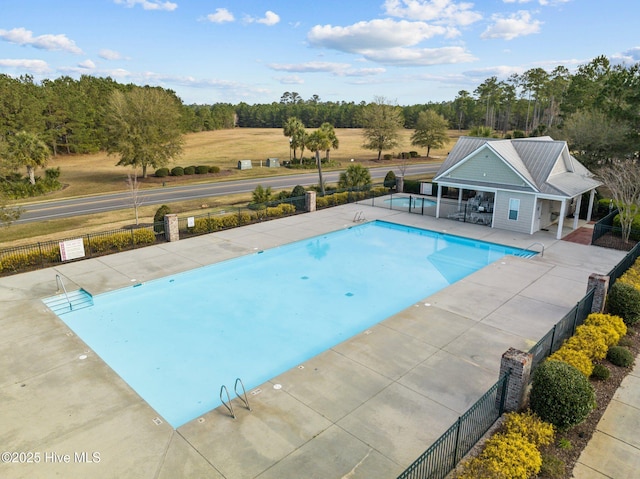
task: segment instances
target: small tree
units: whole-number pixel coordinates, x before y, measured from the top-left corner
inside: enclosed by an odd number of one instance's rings
[[[325,194],[325,189],[322,174],[322,164],[320,155],[320,151],[325,151],[331,148],[332,142],[328,135],[326,130],[319,129],[308,135],[306,142],[307,147],[312,151],[315,151],[316,163],[319,175],[319,185],[323,197]]]
[[[429,157],[431,148],[441,148],[447,144],[448,140],[447,132],[448,128],[448,121],[443,117],[432,110],[427,110],[419,113],[415,131],[411,137],[411,144],[427,148],[427,157]]]
[[[266,203],[270,200],[272,195],[272,191],[271,187],[264,188],[261,184],[257,185],[252,194],[252,202],[257,205],[261,205]]]
[[[353,188],[354,189],[365,190],[370,189],[372,182],[371,176],[369,170],[358,163],[351,165],[345,171],[340,174],[339,183],[339,188],[349,189]]]
[[[26,167],[30,183],[35,186],[35,169],[38,167],[45,167],[50,156],[50,151],[47,145],[35,134],[24,131],[20,131],[8,139],[6,147],[6,154],[10,163],[15,167]]]
[[[171,213],[170,207],[166,205],[161,205],[156,212],[154,216],[154,231],[157,233],[161,233],[164,229],[164,224],[163,224],[165,216]]]
[[[396,176],[394,172],[393,171],[389,171],[386,175],[383,182],[384,187],[389,188],[391,189],[395,187],[396,183]]]
[[[608,188],[618,208],[619,212],[620,225],[625,243],[629,241],[633,220],[640,211],[640,167],[637,162],[628,160],[629,161],[616,161],[598,171],[598,176]]]
[[[138,225],[139,223],[139,207],[143,204],[143,199],[139,193],[139,185],[137,181],[137,175],[135,170],[133,174],[128,174],[126,182],[127,184],[130,196],[131,204],[134,209],[135,213],[135,224]]]
[[[297,160],[297,152],[298,148],[304,149],[305,126],[302,121],[296,117],[289,117],[286,121],[283,127],[283,132],[284,136],[289,138],[290,147],[293,151],[293,159]],[[302,158],[302,151],[301,156]]]
[[[365,140],[363,147],[367,149],[378,151],[378,160],[379,162],[383,151],[391,149],[399,145],[399,130],[403,128],[404,122],[401,109],[396,105],[391,104],[383,97],[376,97],[372,103],[363,108],[362,113],[363,133]]]

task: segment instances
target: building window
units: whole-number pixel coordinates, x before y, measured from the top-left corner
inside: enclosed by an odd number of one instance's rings
[[[517,221],[519,212],[520,200],[511,198],[509,201],[509,208],[508,219]]]

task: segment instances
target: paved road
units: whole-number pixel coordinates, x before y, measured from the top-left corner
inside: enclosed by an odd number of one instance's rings
[[[317,172],[293,175],[199,184],[173,187],[162,187],[140,191],[143,205],[151,205],[249,192],[253,191],[258,184],[275,189],[292,188],[297,185],[307,186],[319,183]],[[23,206],[23,212],[20,219],[13,224],[34,222],[103,212],[131,207],[131,196],[129,192],[125,192],[37,203]],[[411,165],[407,167],[405,175],[435,174],[440,167],[440,163],[431,163],[427,165]],[[390,169],[397,170],[393,167],[369,169],[374,182],[382,180]],[[338,181],[340,171],[330,171],[323,174],[324,182],[333,183]]]

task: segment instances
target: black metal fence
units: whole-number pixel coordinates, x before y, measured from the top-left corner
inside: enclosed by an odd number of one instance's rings
[[[609,278],[609,286],[611,287],[620,276],[628,269],[633,265],[640,255],[640,243],[637,243],[613,269],[608,273]]]
[[[439,438],[413,463],[400,475],[397,479],[443,479],[471,449],[504,412],[504,403],[508,382],[508,374],[505,374],[472,406]]]
[[[40,242],[33,244],[12,247],[0,250],[0,276],[4,276],[58,265],[69,261],[63,259],[61,252],[61,244],[73,240],[82,239],[84,251],[84,256],[77,259],[85,259],[147,246],[165,240],[163,229],[155,232],[153,226],[140,226],[132,228],[119,229],[96,233],[91,233],[68,238]]]
[[[583,324],[589,314],[591,313],[595,289],[591,289],[587,293],[555,326],[528,351],[533,355],[532,370],[541,362],[560,348],[563,342],[574,334],[577,326]]]
[[[622,228],[619,226],[614,226],[614,220],[619,212],[617,208],[611,211],[611,212],[594,224],[591,243],[593,245],[617,249],[627,249],[623,237]],[[640,238],[640,231],[633,229],[630,232],[630,240],[631,244],[636,243],[638,238]]]

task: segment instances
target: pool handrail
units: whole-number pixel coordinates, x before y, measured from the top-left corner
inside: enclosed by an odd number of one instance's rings
[[[234,392],[235,392],[237,397],[242,400],[248,410],[251,411],[251,408],[249,404],[244,385],[241,379],[238,377],[235,382],[234,388]],[[239,394],[237,388],[239,383],[242,387],[242,395]]]
[[[70,311],[74,310],[73,309],[73,306],[70,300],[62,279],[60,275],[56,273],[56,285],[58,289],[58,292],[60,292],[60,285],[62,288],[62,290],[69,306]]]
[[[225,385],[222,385],[220,391],[220,399],[223,405],[226,407],[230,414],[233,419],[237,419],[236,418],[231,402],[230,396],[228,390]],[[227,402],[224,401],[223,396],[223,392],[225,392],[227,397]]]
[[[523,249],[524,251],[528,250],[533,246],[538,245],[542,246],[542,249],[540,253],[542,258],[543,256],[544,258],[544,253],[545,247],[543,243],[539,242],[535,242],[524,248]]]

